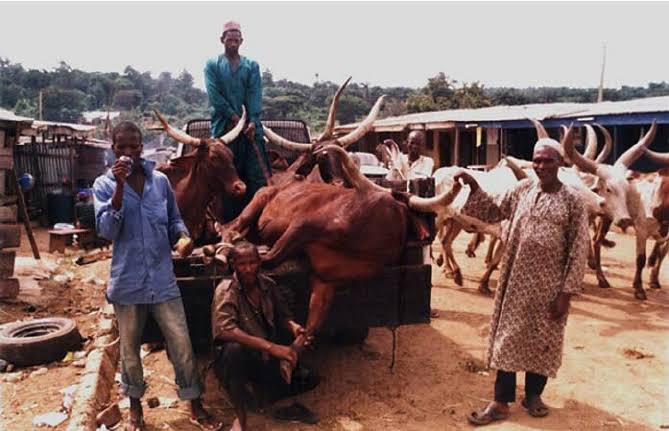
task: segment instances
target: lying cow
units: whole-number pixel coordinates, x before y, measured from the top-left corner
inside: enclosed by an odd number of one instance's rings
[[[406,242],[411,218],[410,208],[425,209],[436,203],[446,203],[453,198],[453,194],[444,194],[436,198],[402,197],[378,186],[363,176],[343,148],[358,140],[370,130],[383,102],[381,97],[358,128],[344,137],[332,139],[330,134],[322,135],[319,142],[308,144],[295,143],[279,136],[269,129],[265,129],[266,136],[275,144],[304,152],[283,175],[273,180],[273,185],[261,189],[237,219],[221,228],[222,241],[230,242],[235,235],[243,235],[271,248],[263,258],[265,266],[275,266],[292,257],[305,256],[311,267],[311,291],[305,336],[297,339],[293,345],[296,351],[301,351],[306,339],[314,334],[322,324],[336,289],[353,281],[372,278],[382,273],[385,266],[399,264]],[[427,236],[428,232],[418,226],[419,236]]]

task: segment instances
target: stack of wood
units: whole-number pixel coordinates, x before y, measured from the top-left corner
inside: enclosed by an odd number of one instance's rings
[[[0,299],[14,298],[18,295],[19,289],[19,280],[13,277],[16,252],[13,248],[20,246],[20,229],[17,223],[17,207],[15,199],[9,199],[6,194],[7,177],[13,174],[13,161],[12,140],[8,135],[5,130],[0,130],[0,200],[2,200],[0,208]]]
[[[12,123],[6,123],[0,122],[0,299],[12,299],[18,296],[20,285],[18,279],[14,277],[14,271],[16,252],[16,248],[20,246],[21,232],[17,217],[19,207],[22,211],[22,216],[28,230],[35,257],[39,260],[39,254],[31,231],[22,193],[18,184],[13,164],[13,146],[18,141],[19,131],[17,122],[16,127],[11,127]],[[7,192],[10,187],[15,189],[16,196],[8,196]]]

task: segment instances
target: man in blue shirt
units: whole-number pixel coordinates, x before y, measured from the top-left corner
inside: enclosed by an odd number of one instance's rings
[[[269,159],[264,144],[264,137],[261,120],[262,102],[262,83],[258,63],[240,55],[238,50],[243,41],[240,25],[231,21],[224,25],[223,34],[220,39],[225,48],[224,53],[207,61],[204,72],[206,88],[209,101],[211,117],[211,133],[213,137],[219,137],[232,128],[240,121],[243,106],[245,106],[249,120],[244,132],[229,147],[234,155],[235,167],[241,180],[247,184],[247,190],[243,200],[224,198],[224,220],[229,221],[235,218],[251,200],[258,189],[266,185],[265,173],[271,174]],[[260,154],[261,162],[255,148],[254,143]]]
[[[93,189],[97,233],[114,243],[110,279],[106,295],[109,302],[113,304],[118,323],[120,340],[122,371],[121,387],[130,400],[130,421],[126,429],[143,431],[144,425],[141,398],[146,391],[140,354],[141,338],[148,314],[151,313],[161,329],[167,344],[168,356],[173,365],[180,399],[191,400],[191,419],[206,429],[218,429],[221,425],[203,409],[201,400],[202,388],[197,372],[182,302],[172,267],[172,246],[182,258],[192,253],[193,245],[179,212],[169,181],[163,173],[154,170],[155,163],[141,158],[143,148],[141,130],[132,122],[122,122],[112,130],[112,149],[117,159],[110,170],[96,179]]]

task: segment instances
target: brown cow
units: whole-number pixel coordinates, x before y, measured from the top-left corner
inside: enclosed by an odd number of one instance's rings
[[[156,168],[166,174],[174,190],[176,201],[183,219],[190,232],[191,236],[195,239],[201,238],[205,230],[207,209],[215,196],[222,191],[235,197],[242,197],[246,191],[246,186],[239,178],[233,163],[233,152],[226,146],[234,141],[244,126],[246,115],[245,109],[241,119],[233,129],[220,138],[198,139],[171,127],[159,112],[156,113],[167,134],[177,141],[194,146],[194,150],[184,156],[171,160],[167,163]]]

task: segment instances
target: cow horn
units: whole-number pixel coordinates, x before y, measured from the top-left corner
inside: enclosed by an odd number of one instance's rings
[[[537,133],[538,139],[546,138],[550,137],[547,132],[543,125],[537,120],[533,118],[529,118],[530,122],[531,121],[535,128]]]
[[[329,150],[339,154],[341,157],[342,168],[347,180],[355,188],[362,191],[375,190],[375,191],[390,192],[390,190],[380,186],[370,180],[361,173],[358,167],[345,149],[337,145],[330,144],[322,147],[315,151],[314,155],[325,152]]]
[[[346,87],[350,81],[352,77],[349,77],[338,89],[333,98],[330,107],[325,127],[323,133],[318,137],[317,141],[320,142],[327,139],[331,139],[334,131],[334,124],[335,126],[337,108],[339,99],[343,91]]]
[[[603,126],[597,123],[594,123],[595,126],[599,128],[603,135],[605,140],[603,149],[597,157],[595,161],[598,163],[605,163],[612,149],[612,139],[611,135],[607,129]]]
[[[172,127],[156,108],[154,111],[164,130],[171,138],[186,145],[197,146],[201,145],[202,140],[191,136],[184,132],[179,130]]]
[[[311,144],[302,143],[294,142],[283,137],[278,134],[268,127],[264,125],[263,129],[266,137],[274,144],[286,149],[294,151],[307,152],[313,150],[313,145]]]
[[[663,153],[657,152],[647,149],[645,151],[647,157],[655,163],[660,165],[669,166],[669,153]]]
[[[342,147],[346,147],[359,140],[370,131],[373,127],[374,122],[378,116],[379,112],[385,96],[381,96],[372,108],[366,119],[353,131],[337,140]]]
[[[623,153],[618,159],[615,163],[616,166],[623,166],[627,168],[639,158],[643,153],[646,148],[653,140],[657,129],[657,125],[655,121],[653,121],[652,125],[646,134],[640,138],[638,142]]]
[[[594,161],[583,156],[574,148],[573,135],[573,125],[571,125],[565,134],[561,143],[567,157],[572,163],[582,171],[588,173],[595,174],[597,173],[598,165]]]
[[[241,132],[246,122],[247,112],[246,114],[246,109],[242,104],[242,116],[233,129],[232,129],[224,135],[216,139],[218,141],[226,145],[231,144],[238,136]]]
[[[455,182],[451,190],[441,193],[440,195],[429,198],[425,198],[413,195],[409,199],[409,207],[417,211],[424,212],[435,212],[448,206],[454,201],[462,187],[459,182]]]
[[[593,127],[589,124],[583,124],[586,129],[586,140],[587,144],[584,153],[584,157],[585,157],[591,160],[594,160],[597,154],[597,138],[596,133]]]

